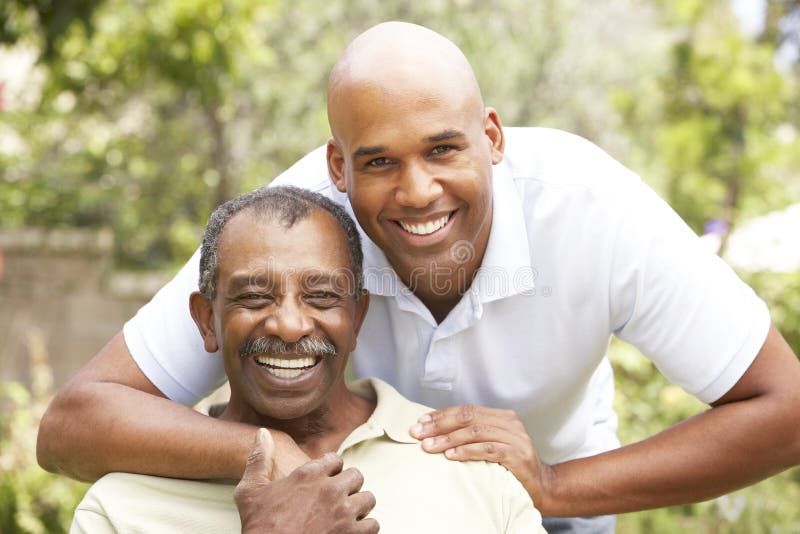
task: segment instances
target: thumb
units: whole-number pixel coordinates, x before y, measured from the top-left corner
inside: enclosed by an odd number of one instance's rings
[[[247,458],[242,480],[246,484],[257,484],[266,483],[271,482],[274,468],[273,459],[273,454],[275,446],[274,442],[268,430],[264,428],[260,428],[257,433],[252,447]]]

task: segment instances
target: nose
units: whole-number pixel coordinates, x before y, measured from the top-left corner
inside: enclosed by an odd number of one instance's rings
[[[291,343],[299,341],[302,337],[312,334],[314,329],[314,324],[312,319],[307,313],[302,304],[292,299],[285,299],[280,305],[275,307],[275,311],[266,318],[264,326],[267,334],[276,336],[282,339],[284,342]]]
[[[411,162],[403,167],[396,190],[396,200],[400,205],[415,208],[425,208],[442,195],[442,187],[437,178],[431,174],[430,170],[424,165]]]

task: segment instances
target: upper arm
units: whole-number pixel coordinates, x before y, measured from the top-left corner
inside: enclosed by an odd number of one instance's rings
[[[758,448],[753,450],[766,451],[773,465],[780,469],[800,463],[800,369],[800,362],[773,324],[767,338],[754,361],[733,387],[712,404],[714,410],[728,410],[740,408],[734,417],[736,421],[746,426]]]
[[[153,384],[139,368],[133,359],[125,344],[122,332],[118,333],[58,391],[49,404],[39,424],[36,450],[38,464],[48,471],[64,473],[79,479],[92,480],[96,478],[96,473],[86,474],[70,466],[68,459],[73,456],[69,444],[76,441],[68,439],[75,434],[74,429],[86,422],[86,409],[100,407],[105,404],[96,393],[98,383],[113,383],[132,388],[155,396],[164,397],[163,393]],[[77,438],[76,446],[80,446],[81,439]]]
[[[609,296],[613,328],[617,336],[637,347],[672,382],[707,403],[717,400],[734,385],[752,363],[767,336],[770,323],[769,312],[765,304],[722,259],[704,248],[698,238],[671,208],[651,190],[642,185],[640,192],[631,195],[631,208],[620,220],[610,275]]]
[[[217,355],[207,353],[201,336],[191,316],[189,305],[190,295],[198,289],[199,267],[199,249],[169,283],[165,286],[125,324],[123,331],[126,350],[140,370],[159,391],[172,400],[190,407],[219,387],[226,379],[221,359]],[[114,351],[118,355],[123,353]]]
[[[88,362],[76,373],[62,389],[58,394],[68,394],[70,390],[89,383],[106,382],[116,383],[158,396],[166,397],[142,371],[136,363],[125,342],[122,331],[120,331]]]
[[[800,362],[774,325],[771,325],[766,339],[753,362],[732,388],[711,405],[720,406],[731,402],[742,401],[765,395],[773,395],[792,406],[796,406],[796,411],[800,413]]]

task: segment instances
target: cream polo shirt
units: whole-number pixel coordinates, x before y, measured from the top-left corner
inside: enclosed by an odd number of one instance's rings
[[[381,534],[432,533],[526,533],[545,532],[541,525],[541,517],[522,486],[511,473],[500,465],[483,462],[453,462],[440,455],[431,455],[421,450],[418,441],[409,436],[408,429],[428,408],[405,399],[388,384],[374,379],[359,381],[349,386],[356,394],[377,401],[376,409],[368,420],[345,439],[338,451],[347,467],[354,466],[363,473],[365,481],[363,488],[376,496],[376,505],[370,515],[379,521]],[[215,533],[240,532],[240,521],[233,499],[234,485],[120,473],[113,473],[102,478],[92,486],[77,508],[71,529],[72,533],[102,534],[111,532],[152,534],[165,533]]]
[[[765,340],[770,321],[766,306],[719,258],[707,252],[684,222],[636,176],[590,142],[565,132],[542,128],[506,128],[505,159],[493,168],[493,220],[487,248],[476,281],[440,325],[425,307],[399,280],[381,251],[362,233],[365,262],[365,284],[373,296],[351,360],[357,377],[374,376],[393,384],[405,397],[436,408],[466,403],[516,410],[544,462],[555,463],[608,450],[617,446],[612,370],[605,356],[612,333],[635,345],[673,382],[707,403],[716,400],[731,388],[750,365]],[[188,296],[197,286],[199,253],[124,327],[125,342],[143,372],[170,398],[191,405],[225,380],[220,358],[206,355],[188,311]],[[323,147],[307,155],[273,182],[301,186],[329,196],[353,213],[346,196],[330,185]]]

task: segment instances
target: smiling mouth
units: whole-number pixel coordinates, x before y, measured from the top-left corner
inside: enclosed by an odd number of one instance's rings
[[[255,357],[256,363],[267,370],[271,374],[279,378],[295,378],[315,367],[323,358],[317,357],[307,357],[288,359],[278,358],[266,355],[259,355]]]
[[[455,211],[452,211],[445,215],[431,221],[416,223],[405,222],[401,220],[394,221],[405,231],[411,234],[423,236],[431,234],[446,226]]]

